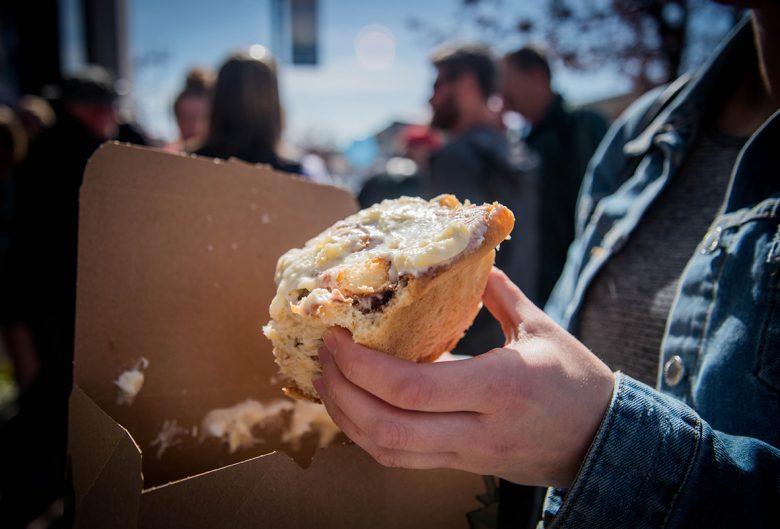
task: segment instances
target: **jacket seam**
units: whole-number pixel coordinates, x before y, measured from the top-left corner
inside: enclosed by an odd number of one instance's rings
[[[778,307],[776,300],[778,287],[780,284],[780,275],[776,274],[771,274],[771,284],[768,294],[770,299],[768,309],[761,325],[761,334],[758,345],[758,352],[753,373],[757,380],[769,390],[775,393],[780,392],[780,389],[770,384],[761,373],[765,358],[767,354],[769,335],[769,328],[773,313]]]
[[[697,415],[694,425],[694,431],[692,447],[693,451],[682,480],[681,479],[680,485],[674,495],[671,502],[662,526],[664,528],[668,527],[676,505],[678,500],[680,497],[684,488],[686,488],[689,478],[693,472],[693,468],[697,459],[698,459],[701,445],[701,438],[702,424],[701,420]]]
[[[736,212],[721,212],[716,219],[716,224],[721,225],[724,230],[728,230],[737,229],[748,223],[765,220],[772,220],[780,216],[780,199],[774,198],[770,198],[761,202],[749,209]]]
[[[577,487],[587,480],[592,473],[600,454],[603,450],[612,429],[613,424],[616,419],[619,404],[623,397],[623,387],[626,381],[621,377],[616,392],[615,400],[611,410],[608,410],[608,414],[607,421],[604,425],[604,429],[600,438],[597,437],[589,449],[583,461],[584,471],[582,475],[576,477],[574,482],[569,492],[573,492],[574,494],[567,493],[564,497],[564,501],[554,519],[551,529],[562,525],[572,509],[571,505],[575,503],[585,485]],[[592,456],[595,460],[589,465],[585,464]]]
[[[694,386],[693,382],[698,376],[698,372],[701,362],[702,353],[709,341],[709,332],[712,320],[712,313],[715,308],[717,295],[719,290],[721,277],[725,268],[725,261],[727,257],[727,253],[725,249],[721,249],[723,261],[718,268],[717,274],[713,279],[713,284],[711,296],[705,314],[705,319],[695,352],[694,364],[689,375],[688,393],[689,402],[695,406],[695,402],[693,390]]]

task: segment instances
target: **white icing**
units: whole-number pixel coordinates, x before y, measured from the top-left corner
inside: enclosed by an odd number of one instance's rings
[[[396,281],[400,275],[418,276],[438,265],[446,264],[468,249],[481,244],[486,226],[482,216],[474,214],[470,207],[450,208],[434,200],[429,202],[419,198],[404,197],[394,200],[386,200],[339,221],[321,234],[307,242],[303,248],[293,249],[281,256],[277,264],[276,277],[278,292],[271,305],[272,318],[282,314],[292,304],[297,304],[305,313],[329,300],[327,278],[335,276],[339,270],[375,259],[386,260],[389,264],[389,281]],[[303,289],[306,299],[296,297]]]
[[[149,362],[145,357],[141,357],[134,368],[121,373],[114,383],[118,388],[117,401],[118,405],[126,404],[131,405],[137,395],[142,389],[144,382],[144,374],[142,370],[148,368]]]
[[[324,406],[305,401],[274,400],[266,404],[250,399],[230,407],[212,410],[205,416],[201,424],[202,437],[210,436],[220,439],[227,444],[231,453],[241,448],[246,448],[263,441],[254,434],[258,431],[282,431],[282,442],[289,444],[294,451],[300,449],[300,442],[303,436],[309,432],[318,434],[318,446],[323,447],[331,443],[340,431],[328,414]],[[284,411],[292,411],[288,423],[282,420]]]
[[[150,442],[150,446],[158,446],[156,456],[158,460],[160,459],[168,448],[175,446],[181,443],[181,437],[187,435],[188,431],[184,428],[178,425],[176,420],[166,420],[156,438]]]
[[[285,400],[276,400],[266,404],[253,400],[247,400],[228,408],[221,408],[210,411],[204,418],[201,424],[201,429],[203,436],[211,436],[223,440],[228,446],[231,454],[240,448],[247,448],[261,441],[253,433],[254,428],[265,426],[269,421],[278,418],[282,411],[293,409],[293,403]]]
[[[334,439],[340,431],[339,427],[333,422],[324,406],[308,401],[296,400],[294,410],[290,425],[284,432],[282,438],[283,442],[290,443],[294,450],[299,449],[301,438],[308,432],[313,431],[318,434],[318,446],[321,448],[329,445]]]

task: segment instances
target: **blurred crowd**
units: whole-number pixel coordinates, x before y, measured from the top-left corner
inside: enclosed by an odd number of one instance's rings
[[[94,65],[37,95],[26,95],[11,105],[0,105],[0,318],[3,348],[10,361],[19,395],[13,412],[1,414],[0,456],[3,470],[0,476],[0,517],[20,524],[42,514],[64,491],[67,403],[72,384],[79,190],[87,160],[102,143],[111,140],[216,158],[237,158],[321,183],[335,183],[333,161],[327,153],[297,149],[283,142],[284,114],[279,95],[277,64],[265,48],[256,46],[228,57],[217,72],[202,68],[191,69],[171,107],[180,135],[168,144],[150,138],[139,126],[120,115],[115,79],[104,69]],[[525,47],[497,59],[486,47],[458,46],[439,50],[431,59],[437,75],[429,102],[432,116],[429,124],[405,124],[392,133],[390,155],[373,160],[351,186],[362,207],[404,195],[432,198],[445,192],[475,203],[499,201],[516,211],[518,228],[498,253],[497,264],[538,304],[544,303],[562,269],[574,231],[574,207],[587,163],[606,131],[607,120],[592,111],[572,108],[552,87],[553,72],[543,52]],[[498,324],[484,311],[455,353],[474,355],[500,345],[504,337]],[[507,128],[505,116],[510,112],[522,117],[522,128]]]
[[[575,486],[576,495],[556,488],[548,498],[545,524],[559,515],[649,527],[663,518],[672,526],[711,525],[733,504],[732,519],[759,519],[777,500],[778,374],[780,236],[777,161],[780,9],[769,2],[741,22],[702,70],[643,95],[607,133],[608,121],[592,109],[571,106],[554,88],[555,73],[543,50],[525,46],[497,58],[488,48],[469,44],[441,48],[431,57],[430,122],[389,126],[380,140],[361,143],[343,153],[297,147],[284,140],[285,111],[279,94],[278,65],[267,49],[257,45],[228,57],[217,71],[199,67],[188,72],[172,105],[179,136],[169,143],[156,140],[120,112],[122,98],[110,73],[95,65],[39,93],[0,106],[0,526],[23,527],[40,516],[68,525],[53,506],[71,497],[66,476],[67,408],[73,372],[79,193],[87,160],[103,142],[114,140],[168,151],[266,165],[297,178],[347,187],[363,206],[406,195],[432,198],[447,192],[472,203],[502,202],[516,213],[516,228],[497,254],[495,263],[512,281],[493,280],[493,302],[524,335],[508,344],[521,354],[511,355],[512,367],[540,391],[517,391],[501,410],[520,413],[505,420],[479,423],[481,439],[505,433],[511,447],[528,432],[534,447],[554,452],[577,433],[598,448],[571,458],[568,470],[589,469],[575,481],[530,478],[522,472],[547,460],[520,454],[515,482]],[[484,310],[453,353],[474,356],[506,344],[500,324]],[[483,371],[457,382],[462,395],[494,394],[504,364],[483,355],[469,363]],[[539,502],[538,492],[501,482],[504,517],[522,519],[506,509]],[[597,367],[617,395],[601,407],[587,405]],[[413,416],[416,426],[434,410],[478,410],[437,404],[429,410],[398,409],[394,417]],[[469,460],[482,457],[468,436],[475,431],[459,430],[445,439],[461,441]],[[545,331],[526,340],[525,321],[543,322]],[[10,372],[17,394],[11,403],[2,387]],[[595,422],[592,429],[571,426],[586,415]],[[668,511],[650,509],[649,503],[672,504]],[[532,305],[544,306],[560,328]]]

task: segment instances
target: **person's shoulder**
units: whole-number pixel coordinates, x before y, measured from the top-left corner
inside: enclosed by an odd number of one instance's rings
[[[613,124],[613,128],[621,128],[626,138],[635,137],[645,130],[658,115],[677,98],[690,79],[690,75],[684,75],[669,83],[658,86],[646,92],[640,96],[623,111]]]
[[[152,144],[147,134],[139,125],[128,122],[123,122],[119,124],[118,130],[117,141],[130,143],[142,146],[148,146]]]
[[[582,233],[594,210],[597,203],[603,198],[615,192],[632,173],[628,168],[639,161],[641,152],[628,148],[641,136],[645,135],[651,123],[677,96],[686,82],[686,78],[681,78],[671,83],[654,88],[637,98],[611,125],[592,157],[582,183],[577,211],[577,233]]]
[[[479,126],[465,132],[448,144],[442,150],[446,156],[456,158],[479,159],[483,158],[486,154],[494,155],[497,153],[504,153],[507,148],[507,140],[506,135],[494,127],[484,126]]]
[[[277,158],[272,164],[273,168],[277,170],[302,176],[304,173],[302,164],[289,160],[281,158]]]
[[[69,148],[75,141],[78,145],[83,142],[83,136],[78,129],[75,130],[63,123],[59,122],[53,126],[42,131],[40,135],[31,142],[28,149],[26,158],[22,164],[22,167],[43,164],[54,164],[58,163],[56,160],[64,155],[72,155],[73,149]]]
[[[458,138],[449,142],[431,155],[431,169],[433,173],[449,172],[454,170],[459,172],[479,165],[479,155],[477,150],[474,145],[467,141],[463,141],[463,138]]]
[[[468,141],[475,144],[482,144],[486,143],[493,144],[501,144],[506,143],[507,139],[505,133],[493,126],[479,126],[464,134]]]
[[[469,142],[462,136],[455,137],[446,142],[432,154],[432,157],[437,160],[453,158],[458,158],[468,154],[470,150]]]
[[[579,107],[571,111],[571,114],[577,124],[591,126],[597,125],[606,127],[607,123],[607,120],[602,113],[595,109],[584,106],[583,107]]]
[[[361,207],[365,208],[379,201],[386,196],[391,185],[390,178],[386,173],[379,173],[369,177],[363,184],[357,196],[358,201]]]

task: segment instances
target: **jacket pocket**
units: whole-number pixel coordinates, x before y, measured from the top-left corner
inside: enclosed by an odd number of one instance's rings
[[[725,312],[720,315],[726,322],[730,317],[742,321],[745,326],[741,344],[742,354],[752,356],[752,373],[759,384],[780,398],[780,198],[769,198],[751,208],[721,216],[702,242],[699,249],[700,253],[713,253],[720,249],[727,253],[730,264],[720,278],[719,289],[723,297]]]
[[[759,380],[780,394],[780,224],[779,224],[764,264],[767,268],[766,274],[767,280],[765,293],[766,297],[765,316],[760,330],[758,346],[758,362],[756,374]]]

